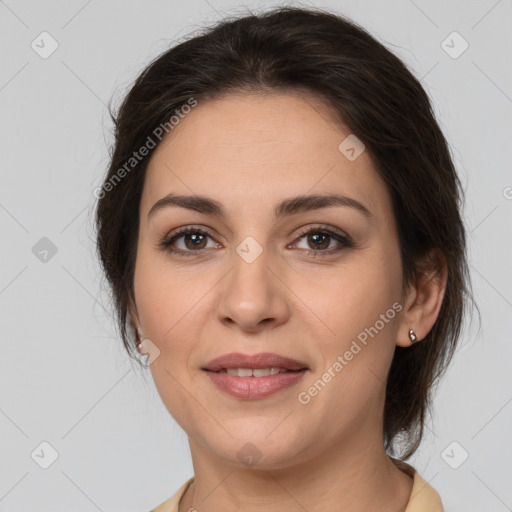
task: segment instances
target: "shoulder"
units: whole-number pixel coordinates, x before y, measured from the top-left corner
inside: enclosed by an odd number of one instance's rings
[[[194,481],[194,477],[192,477],[184,483],[171,497],[150,511],[148,512],[178,512],[178,505],[181,499],[189,485]]]
[[[435,489],[411,466],[401,461],[393,460],[398,467],[413,477],[413,485],[411,493],[405,512],[443,512],[443,506],[439,495]]]
[[[426,482],[422,476],[411,466],[399,460],[399,466],[413,477],[413,486],[409,500],[405,512],[443,512],[442,502],[439,495],[435,489]],[[149,512],[178,512],[178,505],[181,499],[188,487],[193,481],[195,477],[191,477],[168,499]]]

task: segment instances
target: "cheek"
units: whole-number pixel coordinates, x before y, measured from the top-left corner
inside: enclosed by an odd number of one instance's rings
[[[308,297],[307,304],[322,321],[317,323],[324,334],[315,338],[315,343],[322,354],[324,367],[319,372],[330,370],[337,375],[332,381],[331,393],[325,393],[341,407],[347,407],[349,402],[357,409],[359,401],[365,402],[376,397],[386,377],[395,349],[399,313],[402,307],[400,303],[401,269],[399,254],[393,246],[375,246],[354,254],[354,258],[332,271],[314,286],[303,284],[297,295]]]
[[[176,421],[184,428],[191,429],[186,420],[195,416],[193,401],[185,390],[191,389],[189,361],[199,335],[200,322],[196,321],[202,310],[201,299],[204,295],[204,285],[198,286],[195,280],[175,273],[169,275],[168,267],[158,262],[158,258],[148,258],[142,251],[138,258],[134,279],[135,294],[140,321],[145,335],[159,348],[160,354],[151,365],[150,369],[155,386],[166,408]]]
[[[185,358],[193,334],[190,330],[190,325],[188,313],[201,298],[199,292],[195,290],[194,281],[175,275],[169,275],[169,266],[164,264],[160,258],[151,257],[142,250],[138,254],[134,278],[134,290],[140,322],[145,336],[158,346],[161,352],[161,357],[167,362]],[[180,350],[174,350],[174,346],[179,342]]]
[[[329,345],[335,339],[348,341],[366,328],[373,326],[400,298],[401,274],[399,258],[392,252],[381,253],[373,249],[363,253],[354,254],[353,260],[331,271],[297,283],[295,290],[298,296],[308,299],[303,301],[317,316],[325,328],[326,335],[324,338]],[[385,320],[397,317],[393,309]],[[385,322],[387,326],[394,322]]]

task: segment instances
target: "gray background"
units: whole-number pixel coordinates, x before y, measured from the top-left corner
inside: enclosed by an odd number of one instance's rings
[[[148,369],[146,379],[135,373],[116,335],[95,255],[92,216],[95,199],[91,192],[99,185],[107,164],[112,129],[105,105],[115,93],[117,99],[147,62],[185,34],[248,6],[255,10],[276,5],[272,2],[231,2],[224,0],[155,1],[85,0],[60,1],[0,0],[0,161],[1,165],[0,222],[2,232],[0,278],[0,511],[146,511],[170,496],[192,473],[186,436],[172,420],[157,395]],[[440,492],[447,511],[512,511],[512,396],[511,375],[512,348],[509,319],[512,313],[512,275],[510,271],[512,194],[511,151],[512,76],[510,66],[512,34],[512,1],[343,0],[308,3],[343,13],[356,20],[405,60],[432,96],[441,126],[448,139],[467,193],[465,217],[468,226],[472,277],[477,300],[482,314],[482,327],[468,325],[453,365],[437,390],[434,416],[423,445],[410,462]],[[46,30],[58,44],[58,49],[45,59],[30,46],[34,40],[39,52],[51,50],[51,40],[39,34]],[[50,461],[52,449],[40,443],[48,442],[59,456],[47,470],[39,466]],[[460,56],[464,43],[454,30],[470,45]]]

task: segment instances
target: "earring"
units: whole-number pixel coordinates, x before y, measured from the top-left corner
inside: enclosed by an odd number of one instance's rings
[[[414,330],[412,329],[410,329],[409,334],[409,336],[411,343],[414,343],[418,341],[417,337]]]

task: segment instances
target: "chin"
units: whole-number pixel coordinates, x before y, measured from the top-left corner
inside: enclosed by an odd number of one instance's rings
[[[284,431],[271,433],[273,428],[267,429],[267,421],[264,428],[256,430],[253,435],[247,429],[243,435],[238,434],[232,438],[225,436],[221,447],[212,440],[206,443],[216,455],[231,464],[253,470],[270,470],[283,469],[299,462],[300,455],[304,453],[306,446],[304,436],[295,437]],[[272,428],[276,427],[275,421]]]

